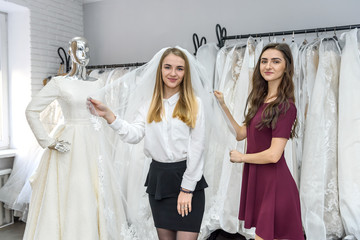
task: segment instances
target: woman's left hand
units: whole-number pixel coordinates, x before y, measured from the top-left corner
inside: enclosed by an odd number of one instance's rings
[[[243,162],[243,158],[244,154],[239,152],[240,151],[235,150],[231,150],[233,151],[230,151],[230,161],[234,163],[239,163]]]
[[[179,214],[183,217],[186,215],[186,216],[192,211],[192,207],[191,202],[192,204],[192,198],[193,194],[192,193],[188,193],[180,192],[178,196],[177,206],[177,210]],[[184,190],[186,190],[185,188]]]

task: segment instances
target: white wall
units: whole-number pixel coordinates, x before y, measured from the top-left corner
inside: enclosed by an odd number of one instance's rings
[[[159,49],[163,47],[179,45],[193,52],[194,48],[192,40],[193,33],[197,33],[200,37],[205,36],[209,42],[217,42],[215,31],[216,23],[226,28],[229,35],[243,34],[276,31],[281,31],[355,24],[360,24],[360,1],[356,0],[339,1],[335,0],[275,0],[271,1],[265,0],[184,0],[180,1],[172,0],[133,0],[129,1],[121,0],[106,0],[84,4],[84,28],[85,36],[89,41],[91,49],[91,56],[90,65],[123,63],[148,61]]]
[[[31,94],[36,94],[43,86],[43,79],[50,75],[56,74],[60,64],[60,59],[57,53],[58,46],[67,49],[67,45],[69,40],[74,37],[83,35],[83,15],[82,0],[33,0],[29,1],[21,0],[14,0],[4,1],[0,0],[0,11],[8,13],[9,51],[9,84],[10,106],[10,123],[11,147],[15,148],[18,147],[28,134],[29,129],[26,122],[25,115],[25,108],[30,100]]]
[[[52,74],[56,74],[60,63],[60,59],[57,54],[57,48],[62,47],[67,48],[67,44],[70,39],[76,36],[83,36],[83,15],[82,0],[33,0],[29,1],[21,0],[14,0],[4,1],[0,0],[0,10],[4,8],[10,15],[14,15],[17,19],[25,16],[22,13],[14,9],[22,7],[28,9],[29,15],[29,22],[25,21],[22,25],[18,25],[16,29],[8,29],[11,31],[25,32],[29,35],[25,38],[17,39],[21,47],[26,47],[28,44],[27,51],[30,51],[30,63],[31,79],[33,94],[41,89],[43,79]]]

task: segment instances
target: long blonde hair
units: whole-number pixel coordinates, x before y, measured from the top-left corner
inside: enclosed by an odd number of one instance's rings
[[[185,68],[184,66],[185,73],[182,81],[180,85],[179,98],[172,115],[173,118],[178,118],[190,127],[194,128],[196,124],[196,120],[198,111],[198,106],[195,95],[193,91],[191,80],[190,68],[188,59],[186,55],[180,50],[176,48],[168,48],[163,54],[161,58],[157,69],[155,86],[152,99],[147,117],[147,122],[150,123],[154,121],[158,122],[162,121],[162,117],[164,112],[163,106],[164,84],[162,76],[162,69],[163,61],[169,54],[173,54],[181,58],[185,61]]]

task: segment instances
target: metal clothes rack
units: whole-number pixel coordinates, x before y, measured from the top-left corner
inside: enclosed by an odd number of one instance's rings
[[[128,67],[136,67],[141,66],[147,63],[145,62],[135,62],[137,63],[133,63],[117,64],[101,65],[97,65],[87,66],[86,69],[100,69],[111,68]]]
[[[313,33],[328,32],[332,32],[333,30],[334,34],[336,31],[349,30],[355,28],[360,28],[360,24],[356,24],[354,25],[349,25],[339,26],[327,27],[308,29],[296,30],[280,31],[276,32],[258,33],[247,34],[237,35],[226,36],[222,37],[222,43],[226,40],[237,39],[247,38],[251,36],[254,37],[267,37],[280,36],[287,35],[302,34]]]

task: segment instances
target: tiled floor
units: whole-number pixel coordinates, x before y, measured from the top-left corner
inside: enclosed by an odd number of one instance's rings
[[[9,226],[2,228],[0,228],[0,239],[3,240],[22,240],[23,235],[25,227],[25,223],[20,221],[16,221],[15,223]],[[215,232],[210,236],[209,240],[245,240],[245,238],[238,234],[229,234],[223,231],[219,230]]]

